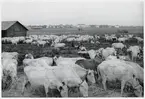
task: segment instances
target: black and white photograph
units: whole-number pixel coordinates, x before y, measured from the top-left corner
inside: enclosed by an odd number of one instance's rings
[[[78,97],[87,98],[122,97],[137,97],[144,98],[144,0],[2,0],[1,4],[1,78],[1,98],[41,98],[46,98],[55,97],[61,98],[68,97],[66,98]]]

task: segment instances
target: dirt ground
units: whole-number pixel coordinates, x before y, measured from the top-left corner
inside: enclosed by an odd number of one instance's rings
[[[24,75],[23,74],[19,74],[19,77],[16,88],[12,88],[11,90],[6,90],[2,92],[2,97],[45,97],[45,92],[43,87],[41,85],[39,88],[35,89],[29,89],[25,90],[24,95],[21,94],[23,79]],[[121,92],[120,88],[114,88],[108,87],[108,90],[106,91],[104,91],[102,85],[100,84],[96,84],[92,85],[89,85],[89,97],[121,97],[120,90]],[[77,89],[72,92],[69,92],[69,97],[81,97],[81,95]],[[126,97],[134,97],[134,94],[131,92],[129,92],[125,91],[123,96]],[[61,95],[57,94],[53,96],[54,97],[60,96]],[[48,97],[49,95],[50,97],[52,96],[51,93],[48,93]],[[56,91],[55,93],[57,93]]]

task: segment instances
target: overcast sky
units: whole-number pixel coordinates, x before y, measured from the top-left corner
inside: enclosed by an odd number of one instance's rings
[[[107,2],[44,2],[40,1],[34,2],[3,2],[2,7],[2,21],[5,20],[19,20],[23,24],[27,25],[38,24],[84,24],[94,24],[101,25],[99,24],[118,25],[143,25],[143,4],[144,3],[139,0],[138,1],[130,2],[121,1],[117,2],[113,1]]]

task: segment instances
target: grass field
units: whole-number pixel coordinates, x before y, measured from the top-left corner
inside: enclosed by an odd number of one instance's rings
[[[28,35],[36,35],[34,34],[38,35],[51,34],[59,35],[66,34],[64,35],[71,34],[83,34],[81,35],[86,34],[92,35],[96,34],[101,35],[105,33],[110,33],[108,34],[113,33],[117,33],[118,28],[120,30],[128,30],[128,32],[132,34],[132,33],[135,34],[141,34],[139,33],[143,34],[143,29],[142,27],[138,27],[134,28],[136,27],[132,28],[134,27],[129,27],[115,28],[91,28],[87,27],[89,28],[83,28],[83,31],[79,32],[81,31],[78,31],[78,28],[61,28],[55,29],[51,28],[41,29],[31,29],[28,31]]]

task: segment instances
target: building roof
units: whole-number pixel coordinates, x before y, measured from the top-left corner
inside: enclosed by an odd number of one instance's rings
[[[2,21],[2,30],[6,30],[11,27],[11,26],[17,22],[23,26],[24,28],[28,30],[26,27],[19,22],[17,21]]]

